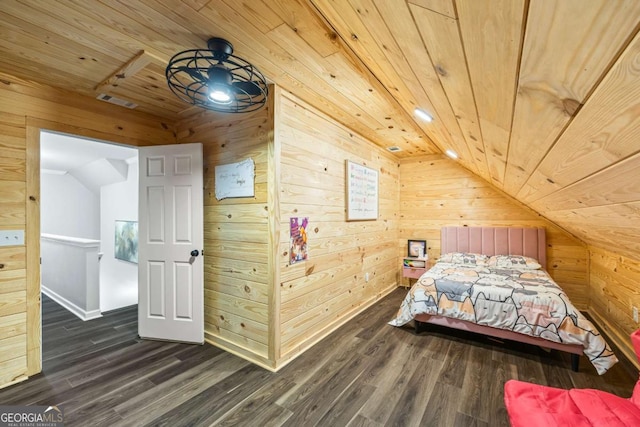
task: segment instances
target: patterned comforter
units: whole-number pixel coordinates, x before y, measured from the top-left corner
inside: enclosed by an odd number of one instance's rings
[[[396,318],[388,323],[394,326],[401,326],[414,319],[417,314],[441,315],[516,332],[557,342],[583,345],[585,354],[601,375],[617,362],[617,358],[594,326],[573,306],[564,292],[548,275],[544,270],[518,269],[513,267],[506,269],[477,265],[467,265],[439,262],[419,279],[409,291],[400,308]]]

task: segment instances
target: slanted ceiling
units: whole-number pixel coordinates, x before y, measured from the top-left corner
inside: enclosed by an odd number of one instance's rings
[[[166,87],[164,67],[171,56],[181,50],[205,47],[209,36],[225,37],[235,45],[236,54],[257,65],[270,81],[291,92],[382,147],[400,146],[399,159],[455,149],[462,165],[592,245],[640,259],[640,2],[636,0],[385,0],[115,0],[19,1],[5,0],[0,11],[0,71],[94,97],[103,93],[138,104],[137,109],[174,120],[201,112],[177,100]],[[412,113],[417,106],[433,114],[433,123],[421,122]]]

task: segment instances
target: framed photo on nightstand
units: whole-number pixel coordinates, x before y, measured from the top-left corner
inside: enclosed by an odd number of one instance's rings
[[[424,258],[426,253],[426,240],[408,240],[408,256],[418,258]]]

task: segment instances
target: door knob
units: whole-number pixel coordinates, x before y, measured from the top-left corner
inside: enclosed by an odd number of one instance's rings
[[[199,255],[199,251],[194,249],[194,250],[191,251],[190,255],[194,257],[197,257]]]

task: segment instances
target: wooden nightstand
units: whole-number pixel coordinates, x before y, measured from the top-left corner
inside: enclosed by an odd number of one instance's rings
[[[428,259],[422,259],[407,257],[403,259],[402,274],[402,278],[408,278],[409,288],[411,285],[411,279],[418,279],[435,264],[435,261]],[[403,284],[404,287],[404,281]]]

